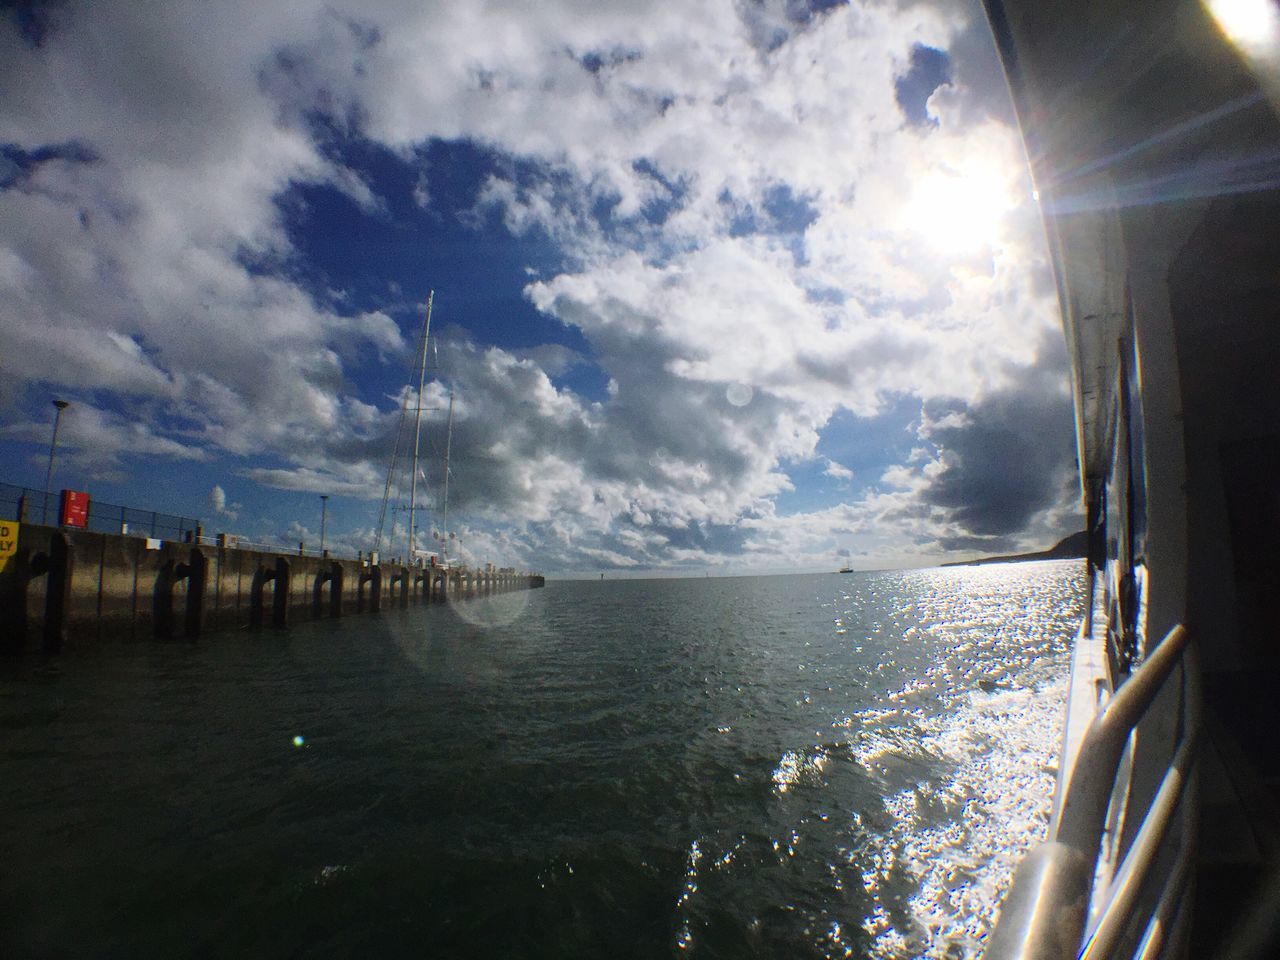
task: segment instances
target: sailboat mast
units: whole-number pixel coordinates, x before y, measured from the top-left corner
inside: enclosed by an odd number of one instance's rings
[[[419,364],[419,377],[416,409],[409,514],[408,549],[408,561],[411,565],[415,559],[416,511],[416,491],[419,469],[420,429],[423,406],[423,394],[425,387],[425,372],[430,324],[434,294],[432,289],[428,296],[422,341],[422,349]]]
[[[450,471],[450,461],[452,430],[454,395],[451,389],[449,398],[448,419],[444,472],[443,495],[443,518],[442,522],[443,528],[443,555],[447,565],[449,554],[448,507],[448,495]]]

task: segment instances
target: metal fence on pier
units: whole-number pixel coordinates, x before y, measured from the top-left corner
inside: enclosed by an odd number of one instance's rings
[[[174,542],[189,542],[212,547],[335,559],[368,560],[368,555],[343,549],[322,550],[313,545],[276,538],[269,541],[254,541],[242,536],[229,534],[206,535],[198,519],[168,514],[99,501],[90,497],[86,529],[93,532],[130,535]],[[0,519],[54,526],[59,526],[60,491],[51,491],[46,498],[44,491],[0,482]],[[402,556],[386,555],[383,561],[400,565],[405,562]]]
[[[213,536],[203,535],[194,538],[194,542],[205,546],[311,557],[326,557],[332,559],[366,560],[364,553],[352,553],[348,550],[334,549],[322,549],[297,541],[288,542],[281,539],[266,541],[254,541],[244,536],[221,533]]]
[[[183,541],[195,535],[200,522],[196,519],[104,502],[90,498],[86,529],[94,532],[132,535],[172,541]],[[51,492],[47,495],[42,491],[0,482],[0,519],[56,526],[59,520],[59,492]]]

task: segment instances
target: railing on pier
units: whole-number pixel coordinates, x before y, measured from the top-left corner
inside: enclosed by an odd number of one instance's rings
[[[280,537],[267,541],[254,541],[241,536],[220,533],[213,536],[206,535],[198,519],[124,506],[90,498],[85,530],[97,533],[122,534],[194,545],[295,556],[356,561],[369,564],[373,555],[360,551],[353,553],[345,549],[322,549],[299,541],[287,541]],[[46,498],[44,491],[0,482],[0,520],[10,520],[55,527],[59,526],[60,491],[51,491]],[[495,576],[528,576],[507,568],[496,570],[473,569],[456,564],[452,567],[453,575],[464,578],[481,578]],[[403,556],[382,555],[381,562],[386,565],[440,570],[445,568],[429,566],[423,557],[416,563],[407,563]]]
[[[352,553],[346,550],[312,547],[301,541],[286,541],[281,539],[254,541],[245,537],[220,533],[212,536],[201,533],[192,539],[196,544],[210,547],[254,551],[317,558],[356,560],[367,560],[369,555],[362,553]]]
[[[293,556],[359,561],[365,563],[372,562],[373,552],[357,551],[353,553],[349,549],[321,548],[309,545],[304,541],[287,541],[282,538],[255,541],[243,536],[221,533],[210,536],[200,532],[191,539],[198,545],[220,548],[275,553]],[[424,556],[415,562],[407,562],[403,556],[382,554],[380,558],[381,562],[389,566],[404,566],[415,569],[428,569],[443,570],[449,568],[429,563]],[[456,565],[451,569],[462,572],[515,574],[515,570],[505,568],[500,571],[472,570],[468,567]]]
[[[197,519],[109,503],[90,498],[86,529],[92,532],[117,534],[124,533],[151,538],[182,542],[195,535],[200,523]],[[47,496],[43,491],[0,482],[0,519],[34,523],[50,526],[58,526],[60,501],[59,492],[50,492]]]
[[[1082,742],[1066,787],[1053,837],[1032,851],[1019,867],[985,956],[989,960],[1063,960],[1070,958],[1159,957],[1164,946],[1178,943],[1180,927],[1189,920],[1189,878],[1194,835],[1194,803],[1190,793],[1199,725],[1196,665],[1188,654],[1188,630],[1178,624],[1124,682],[1093,720]],[[1160,783],[1126,852],[1098,890],[1093,889],[1103,873],[1103,840],[1110,811],[1129,800],[1120,767],[1131,736],[1157,696],[1181,683],[1180,734]],[[1172,857],[1156,864],[1178,814],[1183,814],[1183,832]]]

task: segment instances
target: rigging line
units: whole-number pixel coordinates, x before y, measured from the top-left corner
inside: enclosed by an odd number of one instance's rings
[[[409,406],[409,393],[407,388],[404,392],[391,458],[388,468],[375,539],[375,551],[381,551],[387,509],[403,444]],[[414,356],[424,354],[428,332],[425,324]],[[398,497],[402,497],[403,493],[397,486]],[[414,367],[410,369],[410,377],[414,371]],[[400,504],[394,509],[399,510]]]
[[[407,418],[409,399],[409,391],[405,390],[395,437],[395,441],[388,468],[382,501],[380,509],[375,539],[375,551],[380,551],[382,543],[387,510],[391,498],[391,494],[403,440],[404,429]],[[399,510],[398,503],[392,510]]]
[[[434,295],[433,289],[428,296],[421,348],[415,422],[408,532],[408,548],[407,555],[412,563],[415,557],[415,540],[416,532],[415,525],[416,495],[419,469],[421,420],[423,407],[422,396],[425,386],[429,332]]]
[[[374,549],[380,551],[383,537],[387,509],[392,497],[392,487],[396,486],[397,500],[401,500],[403,495],[395,478],[401,457],[409,403],[409,394],[407,388],[404,393],[393,449],[388,469],[380,511]],[[401,506],[398,502],[392,506],[393,512],[400,510]]]
[[[442,524],[445,537],[444,555],[447,562],[448,556],[448,499],[450,471],[450,457],[452,440],[453,418],[454,395],[451,389],[449,399],[448,418],[443,483],[443,519]]]

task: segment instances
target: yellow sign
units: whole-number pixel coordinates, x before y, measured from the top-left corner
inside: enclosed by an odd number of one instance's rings
[[[20,523],[11,521],[0,521],[0,572],[4,571],[12,558],[16,555],[19,537]]]

